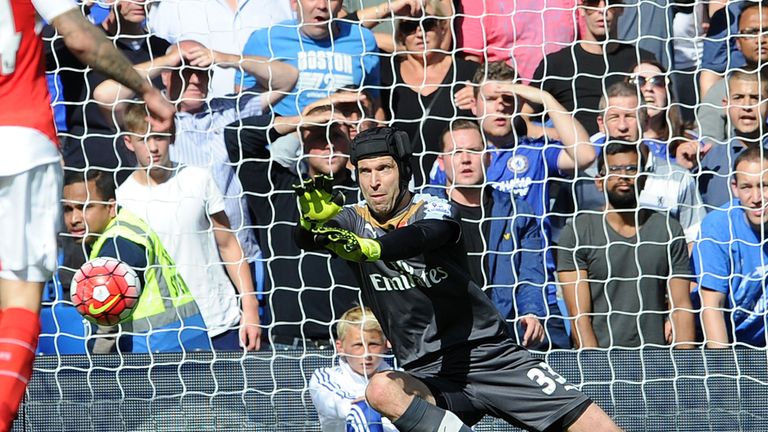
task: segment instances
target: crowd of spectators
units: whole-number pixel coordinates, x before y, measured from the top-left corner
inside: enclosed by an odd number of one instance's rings
[[[362,130],[388,125],[405,131],[415,150],[411,188],[444,197],[459,208],[470,274],[486,291],[521,344],[537,350],[587,348],[766,346],[766,265],[765,230],[768,219],[768,156],[765,152],[768,79],[763,70],[768,57],[768,6],[756,0],[722,2],[603,0],[521,1],[391,0],[359,10],[339,0],[117,0],[108,6],[86,3],[82,10],[177,108],[173,131],[150,130],[131,91],[79,64],[51,28],[45,28],[47,69],[65,108],[60,130],[66,173],[78,173],[65,196],[65,227],[61,237],[60,269],[45,298],[62,300],[73,271],[93,255],[93,242],[81,239],[103,234],[105,226],[87,226],[94,208],[115,219],[122,208],[144,221],[164,247],[203,317],[212,349],[335,349],[335,324],[347,310],[363,302],[347,264],[327,254],[301,252],[292,239],[299,213],[292,187],[311,175],[326,174],[351,204],[360,196],[347,155],[351,140]],[[43,339],[61,331],[81,337],[39,346],[51,353],[153,350],[142,343],[99,344],[115,335],[115,329],[88,329],[69,314],[54,315],[43,330]],[[393,25],[390,32],[375,32],[380,23]],[[105,176],[115,183],[104,190]]]

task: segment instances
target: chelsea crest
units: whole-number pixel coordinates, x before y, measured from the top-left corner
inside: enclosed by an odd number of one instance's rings
[[[527,157],[523,155],[515,155],[507,161],[507,165],[508,169],[516,174],[521,174],[527,171],[529,167],[529,162]]]

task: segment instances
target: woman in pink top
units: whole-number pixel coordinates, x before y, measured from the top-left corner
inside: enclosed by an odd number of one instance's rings
[[[576,0],[509,0],[487,1],[461,0],[458,12],[458,44],[466,59],[476,61],[494,61],[514,59],[513,65],[521,77],[526,81],[530,80],[536,68],[545,55],[559,50],[575,41],[577,33],[575,14]]]

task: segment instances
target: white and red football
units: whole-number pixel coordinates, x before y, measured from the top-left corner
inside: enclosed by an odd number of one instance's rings
[[[70,287],[71,299],[78,312],[91,322],[106,326],[112,326],[129,320],[141,294],[141,284],[137,274],[130,266],[114,258],[106,257],[100,257],[85,263],[75,274]]]

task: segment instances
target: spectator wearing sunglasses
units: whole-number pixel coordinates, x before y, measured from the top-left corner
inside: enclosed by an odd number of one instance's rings
[[[698,136],[694,129],[694,125],[686,123],[683,119],[666,70],[661,64],[655,61],[644,61],[635,66],[627,82],[637,87],[640,98],[640,104],[645,113],[642,119],[641,127],[643,140],[653,154],[660,159],[674,162],[674,148],[682,141],[693,141],[698,144]],[[669,148],[673,149],[670,153]]]
[[[373,5],[353,11],[346,10],[346,5],[339,13],[338,18],[355,23],[359,23],[363,26],[373,31],[375,29],[374,35],[376,39],[379,50],[385,53],[391,53],[395,51],[395,39],[393,29],[393,18],[405,16],[415,16],[420,15],[424,5],[422,0],[380,0],[379,4]],[[437,0],[447,16],[455,18],[455,12],[452,0]],[[453,38],[450,32],[443,39],[442,49],[448,51],[453,50]],[[370,2],[363,2],[369,5]]]
[[[768,63],[768,6],[761,4],[752,4],[743,9],[738,21],[738,36],[735,43],[738,52],[742,54],[746,62],[742,69],[749,71],[759,71]],[[699,121],[702,138],[708,143],[715,144],[726,144],[728,135],[727,114],[722,108],[722,101],[727,99],[726,79],[718,79],[707,92],[697,110],[697,117]]]
[[[389,111],[392,126],[404,131],[409,135],[416,156],[412,160],[415,186],[421,186],[429,176],[438,154],[442,151],[440,135],[452,119],[472,116],[471,109],[474,100],[472,90],[465,85],[473,76],[478,67],[476,63],[453,57],[442,49],[444,38],[451,34],[450,19],[438,0],[430,0],[418,16],[402,17],[397,21],[396,41],[405,51],[393,57],[391,65],[382,65],[382,98],[385,109]]]
[[[568,110],[573,112],[576,118],[587,130],[591,135],[598,132],[596,120],[598,113],[599,102],[606,89],[615,83],[624,80],[638,61],[654,60],[653,54],[634,45],[617,42],[617,21],[623,9],[622,0],[582,0],[577,10],[586,22],[586,30],[577,44],[570,45],[545,57],[536,70],[532,84],[549,93]]]
[[[663,214],[639,206],[639,197],[644,183],[645,155],[634,142],[611,141],[607,144],[598,160],[599,175],[595,180],[598,189],[606,194],[608,201],[605,211],[580,213],[564,230],[560,238],[558,258],[558,279],[563,284],[563,294],[570,316],[575,318],[571,334],[576,348],[600,347],[605,348],[618,347],[661,346],[672,344],[677,348],[688,347],[695,337],[694,315],[683,310],[690,310],[689,282],[692,272],[683,230],[679,223]],[[671,320],[672,332],[667,331],[666,316]]]

